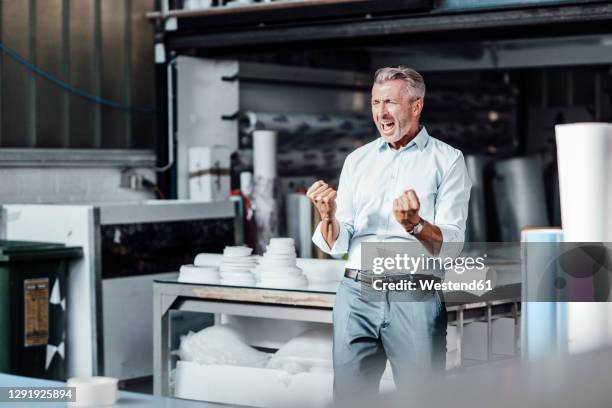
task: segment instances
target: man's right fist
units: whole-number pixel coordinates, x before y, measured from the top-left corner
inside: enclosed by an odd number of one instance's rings
[[[336,192],[333,188],[323,181],[319,180],[312,185],[308,190],[306,194],[307,196],[316,207],[323,221],[331,221],[335,218],[336,204]]]

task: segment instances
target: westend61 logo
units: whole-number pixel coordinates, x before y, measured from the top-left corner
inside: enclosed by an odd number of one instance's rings
[[[474,300],[472,295],[483,296],[492,290],[511,291],[516,287],[522,302],[612,302],[612,242],[544,242],[500,243],[489,242],[471,243],[443,243],[439,254],[433,255],[419,242],[368,242],[361,245],[361,268],[365,275],[370,274],[372,278],[361,285],[362,294],[371,295],[371,299],[379,299],[374,291],[385,290],[399,292],[414,292],[418,289],[425,290],[433,289],[451,293],[455,300]],[[409,294],[403,297],[396,295],[395,299],[412,301]]]
[[[452,270],[458,274],[462,274],[466,271],[475,270],[482,270],[486,267],[484,263],[487,256],[487,254],[475,257],[433,257],[422,254],[416,256],[405,253],[384,257],[374,257],[372,261],[372,273],[377,274],[395,273],[414,274],[420,272],[443,270]]]
[[[424,246],[418,242],[368,242],[361,245],[361,258],[364,275],[370,274],[371,278],[365,280],[365,284],[361,285],[362,294],[369,300],[380,300],[381,294],[393,293],[393,300],[402,301],[419,301],[418,291],[460,291],[480,296],[493,290],[494,284],[491,278],[490,269],[487,264],[489,255],[485,248],[475,248],[469,251],[463,252],[463,243],[447,243],[436,256],[429,254]]]

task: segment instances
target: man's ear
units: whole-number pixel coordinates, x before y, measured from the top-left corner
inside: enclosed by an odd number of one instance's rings
[[[424,99],[422,98],[418,98],[413,104],[413,114],[418,116],[419,115],[421,114],[423,107],[424,103]]]

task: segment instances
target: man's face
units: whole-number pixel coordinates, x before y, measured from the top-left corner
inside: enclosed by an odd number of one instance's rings
[[[372,97],[371,101],[373,118],[376,125],[381,135],[387,143],[395,143],[401,140],[405,136],[414,132],[418,127],[418,121],[422,105],[419,100],[412,102],[408,94],[405,81],[399,80],[392,80],[381,83],[374,83],[372,90]]]

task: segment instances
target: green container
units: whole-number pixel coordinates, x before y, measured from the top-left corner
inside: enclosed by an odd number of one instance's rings
[[[70,259],[82,257],[82,249],[78,247],[68,247],[62,244],[42,242],[0,240],[0,371],[24,376],[62,380],[65,379],[66,323],[66,300],[68,263]]]

